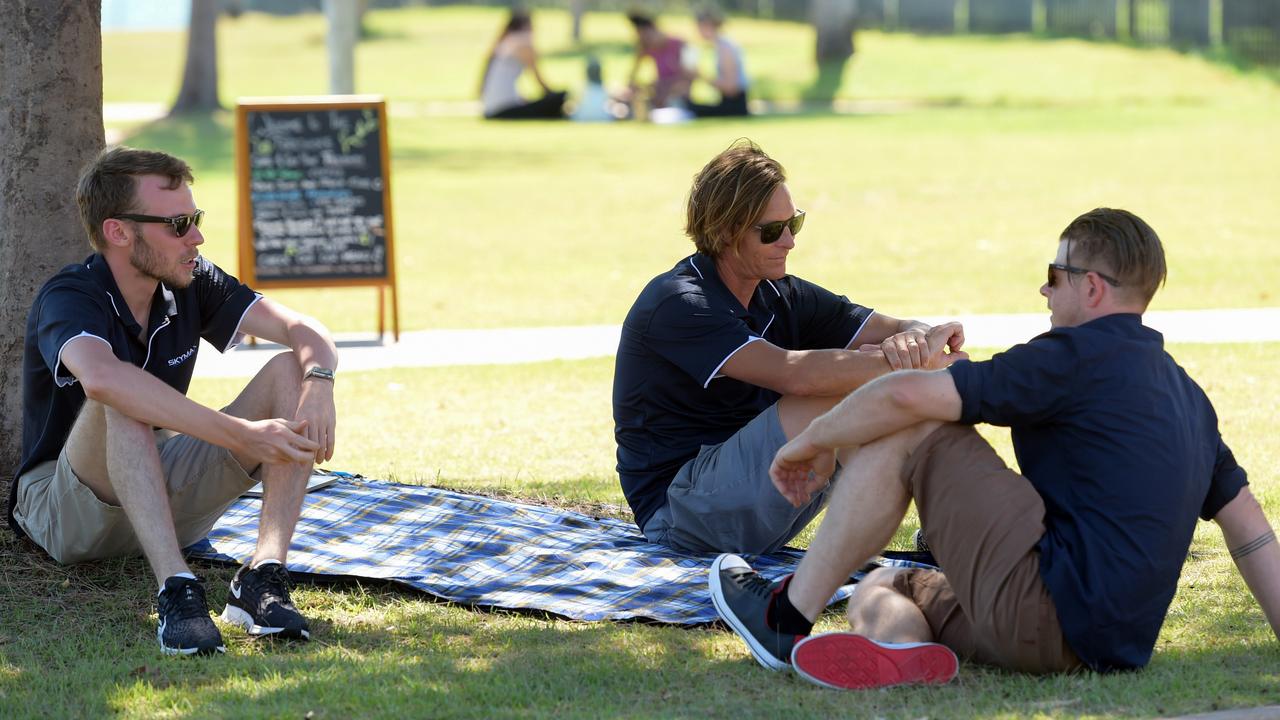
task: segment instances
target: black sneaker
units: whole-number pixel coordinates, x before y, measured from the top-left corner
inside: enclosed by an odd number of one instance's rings
[[[769,626],[767,616],[771,600],[783,587],[783,581],[771,582],[751,569],[741,557],[731,554],[721,554],[713,563],[709,572],[710,593],[718,614],[745,642],[758,663],[768,669],[778,671],[788,669],[793,648],[800,636],[782,633]]]
[[[210,616],[202,581],[179,576],[166,578],[164,586],[157,598],[157,611],[159,618],[157,636],[162,652],[171,655],[184,655],[224,653],[225,649],[222,637]]]
[[[240,568],[231,582],[226,605],[221,615],[223,621],[241,626],[252,636],[277,635],[282,638],[309,639],[309,627],[307,621],[292,604],[289,592],[290,583],[289,572],[278,562],[266,562],[253,569],[247,564]]]

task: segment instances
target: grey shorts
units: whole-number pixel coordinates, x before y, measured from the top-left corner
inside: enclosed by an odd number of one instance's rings
[[[20,477],[14,515],[19,526],[56,561],[65,564],[104,558],[140,555],[141,549],[123,508],[105,503],[75,476],[64,448],[57,459],[40,464]],[[157,435],[157,445],[166,481],[169,500],[180,548],[201,540],[231,504],[256,483],[226,449],[189,436],[159,431]]]
[[[680,468],[667,491],[667,501],[645,524],[643,532],[648,540],[685,552],[725,552],[765,554],[779,549],[801,532],[825,505],[831,488],[815,494],[809,505],[796,509],[773,486],[768,471],[776,451],[786,443],[776,404],[766,409],[722,444],[702,447],[698,455]]]

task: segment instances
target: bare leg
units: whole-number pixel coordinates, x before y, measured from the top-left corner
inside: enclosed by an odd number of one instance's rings
[[[862,447],[844,465],[825,516],[788,589],[788,596],[793,606],[812,622],[817,618],[836,589],[859,567],[885,547],[905,515],[910,499],[910,494],[902,476],[903,466],[911,451],[941,423],[931,421],[911,427]]]
[[[86,400],[65,446],[76,477],[103,502],[122,507],[159,584],[169,577],[189,570],[181,554],[169,504],[166,482],[152,428],[98,402]]]
[[[846,615],[854,632],[882,641],[893,642],[933,642],[934,635],[923,613],[914,601],[897,591],[892,584],[895,576],[903,571],[899,568],[880,568],[871,572],[860,582],[849,601]]]
[[[841,401],[844,397],[807,397],[788,395],[781,398],[777,404],[779,421],[787,440],[792,440],[810,424],[814,419],[826,413]]]
[[[261,478],[265,488],[259,526],[259,536],[252,562],[275,558],[284,564],[313,466],[308,464],[266,464],[261,466]],[[262,368],[225,412],[238,417],[254,420],[272,418],[294,419],[297,409],[301,390],[301,373],[294,353],[286,352],[275,356]],[[236,456],[236,460],[250,473],[259,466],[252,458]]]

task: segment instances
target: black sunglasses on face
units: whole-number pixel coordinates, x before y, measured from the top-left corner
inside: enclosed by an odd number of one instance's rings
[[[1048,269],[1047,286],[1051,288],[1055,286],[1056,280],[1055,270],[1060,270],[1069,274],[1084,274],[1093,272],[1110,284],[1117,287],[1121,284],[1118,280],[1098,271],[1078,267],[1059,263],[1048,263]]]
[[[192,227],[199,227],[205,214],[203,210],[197,209],[194,213],[187,215],[180,215],[168,217],[139,214],[121,214],[113,216],[112,219],[118,219],[144,223],[161,223],[170,225],[177,237],[184,237]]]
[[[805,214],[804,210],[797,210],[796,214],[788,220],[778,221],[754,226],[760,233],[761,244],[771,244],[780,239],[784,228],[789,228],[793,237],[800,231],[804,224]]]

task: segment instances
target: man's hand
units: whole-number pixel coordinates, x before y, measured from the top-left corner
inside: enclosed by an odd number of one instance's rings
[[[835,470],[835,450],[820,448],[810,442],[804,432],[778,450],[770,468],[770,475],[775,487],[792,505],[798,508],[808,503],[813,493],[826,486]]]
[[[927,361],[929,354],[926,329],[921,327],[913,327],[903,331],[889,336],[879,344],[879,348],[883,353],[892,370],[898,370],[906,368],[920,368]]]
[[[960,350],[964,343],[963,327],[957,322],[949,322],[930,328],[914,327],[890,336],[878,345],[863,345],[858,348],[860,352],[882,351],[892,370],[909,369],[919,369],[934,370],[948,367],[957,360],[968,358],[968,354]]]
[[[254,421],[242,420],[243,431],[239,439],[239,448],[233,449],[264,464],[310,463],[319,450],[319,445],[306,436],[308,422],[301,420],[292,421],[277,418]]]
[[[303,380],[301,393],[295,419],[306,423],[306,437],[317,446],[314,456],[314,462],[318,464],[332,458],[336,440],[336,412],[333,396],[333,382],[321,379]]]
[[[945,369],[958,360],[968,358],[968,353],[961,351],[964,343],[964,335],[962,325],[957,322],[949,322],[930,328],[926,334],[927,360],[922,367],[929,370]]]

